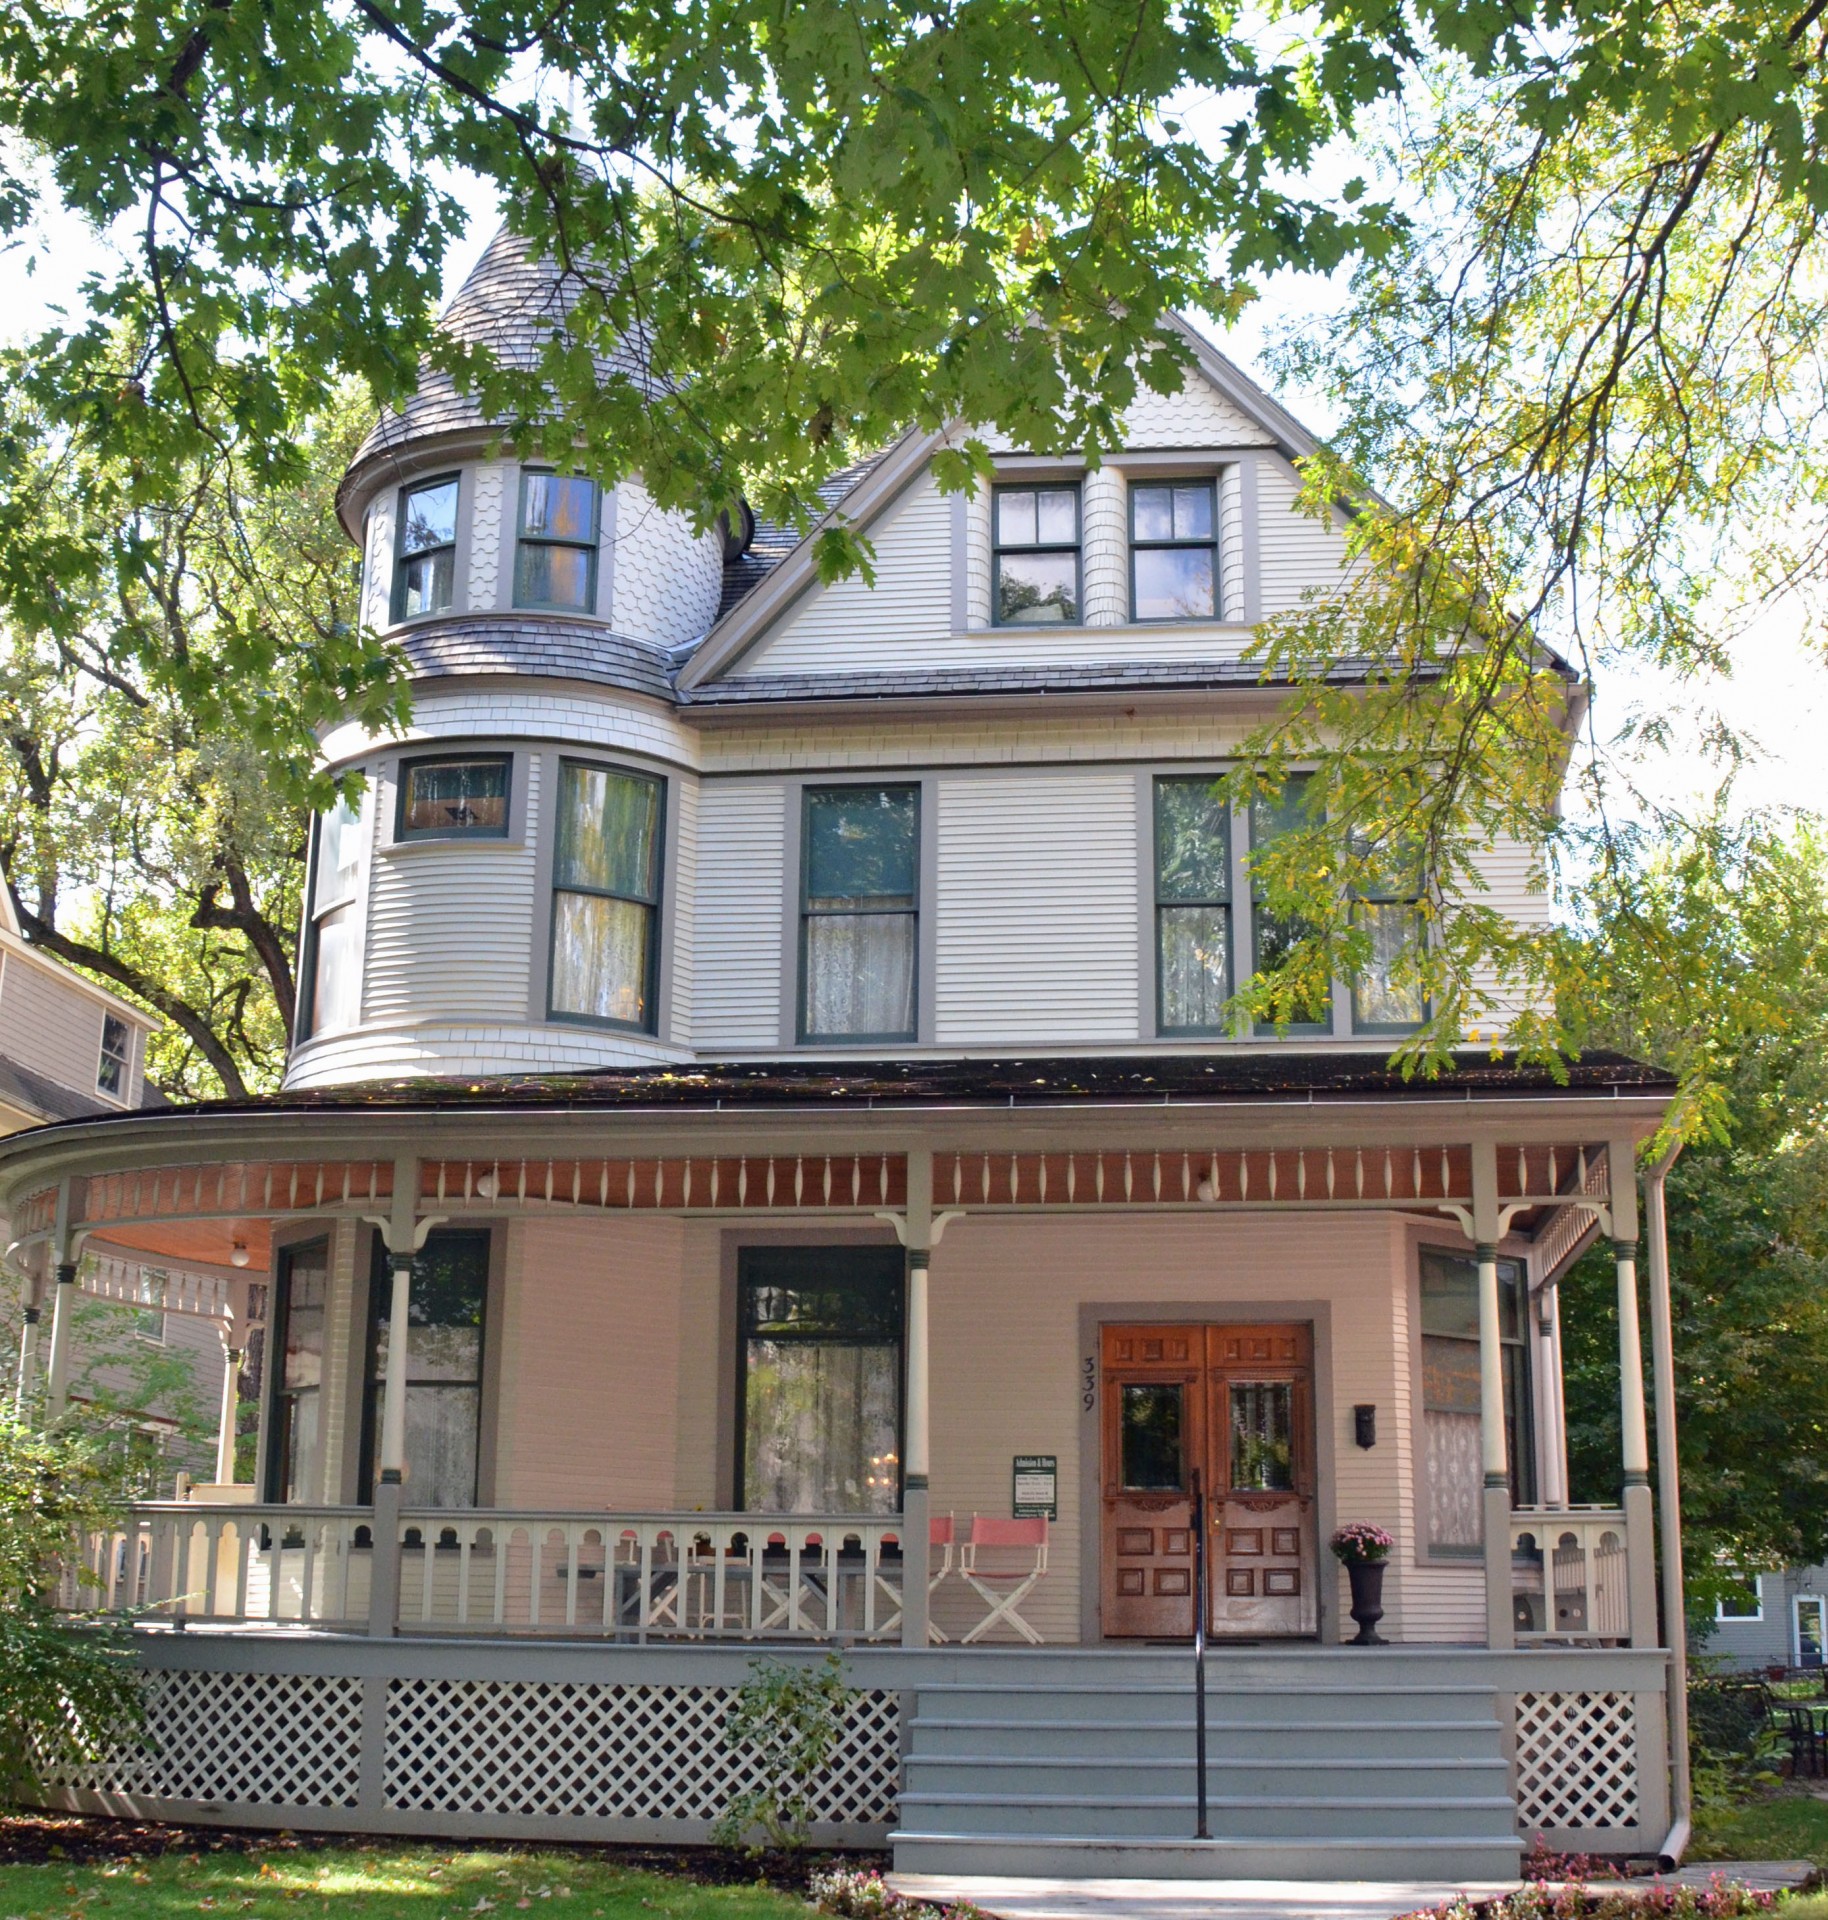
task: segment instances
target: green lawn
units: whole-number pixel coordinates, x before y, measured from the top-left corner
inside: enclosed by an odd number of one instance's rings
[[[1828,1868],[1828,1802],[1809,1795],[1781,1791],[1754,1799],[1724,1811],[1710,1810],[1696,1816],[1691,1860],[1700,1861],[1729,1861],[1735,1859],[1807,1859],[1819,1867]]]
[[[677,1878],[628,1870],[588,1855],[459,1850],[388,1843],[369,1847],[316,1850],[285,1846],[239,1853],[176,1854],[87,1865],[0,1865],[0,1920],[195,1920],[199,1914],[263,1920],[464,1920],[470,1916],[538,1920],[808,1920],[804,1902],[758,1885],[712,1887]]]

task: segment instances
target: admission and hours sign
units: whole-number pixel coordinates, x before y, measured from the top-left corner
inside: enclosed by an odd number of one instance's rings
[[[1050,1522],[1058,1519],[1058,1460],[1056,1455],[1022,1454],[1013,1457],[1012,1517],[1046,1517]]]

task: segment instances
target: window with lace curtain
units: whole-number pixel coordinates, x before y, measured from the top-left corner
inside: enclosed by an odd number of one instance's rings
[[[1481,1551],[1483,1535],[1483,1475],[1477,1262],[1470,1256],[1428,1248],[1421,1255],[1421,1299],[1423,1432],[1426,1485],[1427,1544],[1435,1553],[1472,1555]],[[1520,1263],[1504,1259],[1497,1264],[1507,1447],[1513,1500],[1526,1503],[1534,1497],[1533,1439],[1529,1411],[1524,1270]]]
[[[917,785],[810,787],[804,790],[802,869],[800,1034],[803,1039],[906,1041],[916,1038],[919,823],[919,786]]]

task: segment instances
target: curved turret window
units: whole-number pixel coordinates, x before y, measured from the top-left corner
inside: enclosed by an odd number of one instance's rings
[[[594,483],[586,479],[530,470],[522,473],[513,596],[517,607],[591,613],[595,608],[598,529],[598,492]]]
[[[401,495],[394,596],[394,619],[401,620],[449,610],[453,604],[459,485],[456,475],[447,475],[403,490]]]
[[[554,881],[550,1009],[553,1015],[648,1030],[653,1028],[657,953],[659,862],[663,788],[659,781],[610,767],[568,760],[560,762]]]

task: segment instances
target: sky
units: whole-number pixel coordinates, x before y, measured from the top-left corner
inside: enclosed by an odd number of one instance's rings
[[[1604,744],[1645,714],[1670,716],[1673,732],[1669,748],[1619,760],[1620,794],[1629,782],[1654,806],[1686,812],[1705,804],[1719,783],[1720,771],[1698,750],[1706,716],[1716,714],[1756,750],[1734,781],[1733,799],[1740,808],[1796,809],[1828,816],[1828,660],[1807,645],[1803,607],[1791,600],[1769,607],[1737,646],[1732,678],[1682,683],[1645,665],[1601,668],[1595,689],[1594,728]],[[0,340],[21,341],[56,321],[56,309],[78,307],[82,278],[107,260],[107,250],[82,221],[53,215],[29,240],[23,254],[0,257],[10,294],[0,311]],[[1326,281],[1284,273],[1234,329],[1209,329],[1220,348],[1263,384],[1272,385],[1260,362],[1264,345],[1291,317],[1335,302],[1338,293]],[[469,234],[446,262],[445,297],[460,286],[495,229],[492,196],[480,184],[453,176],[447,183],[472,213]],[[1280,396],[1311,428],[1324,435],[1331,423],[1311,395],[1285,391]]]

